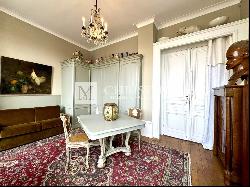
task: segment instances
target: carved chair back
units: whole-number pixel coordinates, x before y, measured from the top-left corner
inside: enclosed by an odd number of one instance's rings
[[[138,119],[142,119],[142,110],[138,108],[129,108],[128,111],[128,116],[134,117],[134,118]]]

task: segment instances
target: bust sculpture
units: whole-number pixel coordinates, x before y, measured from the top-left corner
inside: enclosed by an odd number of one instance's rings
[[[230,78],[228,84],[229,85],[235,85],[239,78],[248,82],[248,77],[249,59],[248,61],[249,55],[249,41],[247,40],[242,40],[232,44],[228,49],[226,55],[227,59],[226,68],[227,70],[232,69],[233,69],[233,74]]]

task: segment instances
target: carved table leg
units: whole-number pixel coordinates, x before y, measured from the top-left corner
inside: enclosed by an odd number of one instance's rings
[[[109,148],[112,149],[114,148],[112,144],[112,142],[114,138],[114,136],[111,136],[110,139],[110,144]]]
[[[128,142],[130,137],[131,132],[127,132],[126,135],[125,143],[126,149],[129,151],[125,153],[126,156],[130,156],[131,154],[131,149],[129,145],[128,146]]]
[[[106,147],[105,142],[105,138],[103,138],[99,139],[99,140],[101,148],[101,154],[100,154],[97,167],[99,168],[103,168],[105,165],[106,158],[105,153],[105,145]]]

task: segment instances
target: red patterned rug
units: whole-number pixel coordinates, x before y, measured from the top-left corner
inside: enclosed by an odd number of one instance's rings
[[[98,155],[100,154],[100,147],[92,147],[90,150],[89,169],[86,169],[84,164],[86,149],[83,148],[79,150],[75,149],[72,154],[72,160],[68,171],[65,173],[65,167],[66,159],[64,134],[55,136],[9,150],[0,152],[0,186],[35,186],[39,185],[48,186],[64,186],[69,185],[73,186],[78,185],[105,186],[109,185],[124,186],[137,186],[141,185],[154,186],[187,186],[191,185],[190,168],[190,159],[188,153],[183,153],[173,149],[141,141],[141,150],[138,149],[138,142],[136,138],[132,137],[130,143],[132,154],[126,157],[123,153],[117,153],[108,157],[105,167],[101,169],[97,168]],[[115,143],[119,142],[118,138]]]

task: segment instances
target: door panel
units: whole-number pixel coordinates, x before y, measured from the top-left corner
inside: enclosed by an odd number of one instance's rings
[[[205,79],[206,71],[207,53],[208,47],[206,46],[201,46],[203,47],[192,48],[191,51],[191,68],[192,80],[191,89],[190,108],[191,128],[190,137],[187,138],[195,142],[201,143],[203,135],[204,130],[205,104],[205,97],[204,99],[205,93],[206,84]]]
[[[181,50],[183,51],[172,52],[165,55],[166,60],[163,64],[163,68],[162,75],[163,78],[162,83],[162,122],[161,120],[162,126],[162,132],[163,134],[183,139],[186,139],[186,130],[187,126],[190,126],[188,119],[187,121],[188,109],[187,95],[189,92],[189,64],[190,66],[189,57],[189,50]]]
[[[92,104],[91,107],[91,113],[93,114],[97,112],[102,113],[103,107],[105,103],[114,103],[118,104],[118,82],[119,64],[118,63],[114,64],[108,65],[101,67],[103,68],[92,68],[91,71],[91,82],[97,82],[97,104]],[[96,91],[96,90],[92,90],[92,91]],[[91,94],[94,95],[94,93]]]
[[[140,61],[136,60],[131,62],[121,61],[120,65],[119,82],[119,113],[123,113],[126,114],[128,109],[128,108],[135,107],[140,107],[140,97],[139,93],[140,83],[140,70],[141,72],[140,65],[141,67]]]
[[[66,108],[73,108],[73,102],[72,98],[74,97],[74,91],[73,93],[74,88],[74,84],[72,84],[74,81],[74,66],[72,65],[68,65],[70,66],[62,66],[62,84],[62,95],[61,104]],[[73,115],[73,113],[71,110],[72,113],[68,113],[68,114]]]
[[[187,116],[180,113],[167,113],[167,130],[166,134],[169,136],[170,136],[182,139],[186,139],[186,128]],[[181,124],[183,125],[178,125]]]
[[[97,87],[97,95],[96,93],[97,97],[97,103],[95,104],[91,104],[91,114],[95,114],[97,111],[102,110],[103,104],[102,89],[103,91],[102,75],[102,69],[98,68],[94,69],[94,67],[91,71],[91,82],[95,82]],[[93,92],[96,90],[91,90],[91,95],[95,95],[94,94]]]
[[[119,64],[117,63],[108,66],[102,69],[102,80],[103,92],[101,93],[103,97],[103,102],[101,107],[103,108],[103,105],[106,103],[116,103],[118,106],[118,80]]]

